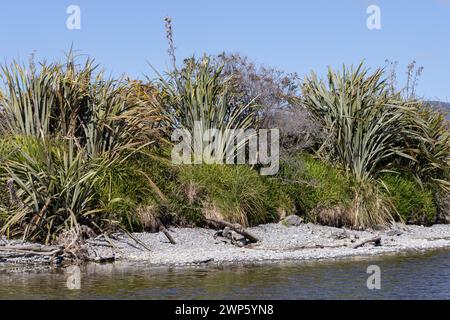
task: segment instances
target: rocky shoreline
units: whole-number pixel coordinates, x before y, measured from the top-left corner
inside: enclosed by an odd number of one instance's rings
[[[436,225],[429,227],[397,224],[390,229],[384,230],[371,230],[359,231],[309,224],[286,226],[282,224],[268,224],[246,229],[258,238],[259,242],[241,247],[229,239],[217,236],[215,230],[198,228],[170,228],[170,233],[177,243],[172,245],[163,233],[136,233],[131,236],[119,235],[106,239],[88,240],[87,247],[91,260],[98,262],[123,261],[133,261],[144,262],[150,266],[185,266],[205,264],[243,263],[289,261],[321,260],[360,256],[369,256],[400,253],[411,251],[423,251],[450,247],[450,225]],[[48,255],[6,256],[1,248],[5,247],[24,246],[23,242],[3,239],[0,244],[0,266],[9,264],[38,265],[53,263]]]

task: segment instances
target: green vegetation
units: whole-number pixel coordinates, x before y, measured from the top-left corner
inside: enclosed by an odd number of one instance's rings
[[[387,174],[382,177],[383,184],[385,184],[387,193],[394,206],[405,222],[429,225],[435,221],[437,212],[436,204],[434,202],[433,193],[431,190],[423,189],[419,183],[411,177],[409,178],[403,176],[391,174]]]
[[[195,165],[182,168],[181,173],[181,181],[185,186],[186,194],[191,203],[196,202],[201,204],[201,210],[204,216],[208,217],[217,218],[235,223],[239,223],[244,226],[254,225],[267,222],[274,221],[274,212],[271,212],[270,204],[266,195],[268,188],[257,171],[243,165],[232,165],[228,166],[215,164],[209,165]]]
[[[304,215],[311,221],[332,225],[346,225],[349,219],[348,214],[353,197],[354,189],[354,182],[352,178],[343,171],[328,164],[307,154],[297,154],[286,158],[281,164],[281,169],[278,175],[272,179],[278,180],[279,187],[291,199],[295,206],[295,213]],[[343,211],[340,217],[335,220],[325,216],[327,210],[336,210]]]
[[[318,160],[307,154],[302,154],[291,157],[284,162],[279,175],[296,193],[296,197],[301,205],[301,211],[307,213],[319,205],[331,206],[338,205],[349,206],[351,201],[352,189],[354,183],[350,177],[346,175],[344,171],[334,167],[321,160]]]
[[[232,78],[223,76],[223,66],[212,65],[209,57],[205,57],[198,62],[195,58],[187,59],[182,70],[175,69],[169,76],[167,81],[161,77],[160,82],[162,90],[165,94],[164,108],[171,127],[186,130],[194,137],[194,131],[204,133],[211,129],[218,129],[222,135],[221,144],[216,149],[216,154],[210,155],[211,159],[205,158],[203,150],[210,142],[206,142],[202,145],[202,156],[205,163],[212,163],[216,160],[223,161],[226,157],[226,153],[231,144],[229,142],[232,136],[227,136],[232,128],[245,130],[255,126],[255,102],[244,103],[236,99],[236,92],[232,90],[233,85]],[[196,151],[193,147],[193,155],[197,157]]]
[[[102,210],[95,206],[95,187],[98,177],[97,173],[105,163],[85,161],[85,155],[81,152],[73,153],[73,146],[64,141],[47,141],[30,137],[17,144],[17,148],[2,164],[3,176],[12,178],[7,183],[16,186],[17,192],[12,198],[17,198],[13,207],[3,208],[11,211],[1,231],[13,235],[22,232],[24,237],[33,240],[41,240],[50,241],[52,236],[58,234],[63,230],[71,228],[78,228],[78,224],[85,222],[92,224],[98,221],[95,214]],[[28,222],[25,229],[21,229],[24,221]]]
[[[89,59],[83,66],[77,65],[73,56],[69,55],[66,64],[42,64],[37,68],[32,62],[27,68],[16,63],[1,68],[5,87],[0,96],[0,103],[3,107],[2,159],[0,169],[2,184],[8,184],[11,200],[0,204],[1,212],[8,212],[0,232],[13,236],[21,236],[34,241],[53,242],[61,233],[74,232],[81,237],[81,225],[100,233],[117,224],[114,217],[110,217],[106,209],[111,204],[101,201],[99,190],[105,190],[99,186],[108,182],[104,171],[123,163],[133,154],[139,152],[154,142],[156,137],[151,124],[159,118],[154,108],[141,104],[134,90],[134,84],[119,80],[105,80],[101,72],[95,74],[96,68]],[[110,193],[108,203],[120,200],[112,198]]]
[[[106,233],[121,229],[128,231],[157,231],[159,223],[183,226],[202,226],[208,218],[217,218],[247,226],[278,221],[286,215],[299,214],[309,221],[328,225],[364,228],[384,225],[394,220],[426,224],[436,221],[439,209],[439,197],[449,193],[450,132],[445,116],[417,100],[405,99],[386,84],[382,69],[371,73],[363,67],[344,69],[341,73],[330,70],[326,80],[321,80],[314,74],[304,81],[301,95],[287,78],[288,89],[275,79],[259,80],[255,86],[250,85],[257,72],[251,69],[239,70],[239,63],[230,68],[230,61],[206,56],[201,60],[187,59],[183,66],[154,81],[135,81],[127,79],[106,79],[90,59],[80,65],[70,53],[65,63],[20,65],[15,63],[1,67],[1,74],[4,84],[0,91],[0,232],[11,237],[21,237],[33,241],[52,243],[70,233],[79,238],[86,237],[86,229],[96,234]],[[286,114],[290,118],[280,145],[289,147],[283,150],[278,174],[266,177],[258,173],[259,166],[210,164],[208,159],[197,165],[181,165],[171,163],[171,135],[174,129],[194,130],[264,128],[286,124]],[[228,146],[226,141],[213,157],[223,160]],[[284,109],[284,103],[289,103],[289,112],[278,114],[273,110]],[[273,71],[262,73],[269,78],[277,73]]]
[[[429,110],[424,111],[422,104],[415,100],[404,100],[399,93],[393,93],[383,78],[383,72],[380,68],[371,74],[361,64],[355,69],[344,68],[341,74],[329,69],[327,82],[319,80],[315,74],[305,81],[303,96],[303,101],[326,133],[318,154],[329,162],[338,164],[353,175],[357,185],[353,203],[351,225],[357,227],[365,227],[382,224],[395,219],[395,208],[380,189],[379,176],[381,172],[404,170],[408,167],[410,172],[424,183],[432,184],[436,187],[448,188],[448,184],[449,150],[448,130],[443,129],[442,118],[437,117]]]

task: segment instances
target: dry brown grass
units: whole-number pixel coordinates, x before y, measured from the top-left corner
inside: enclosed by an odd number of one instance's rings
[[[225,219],[219,208],[214,204],[209,202],[204,202],[203,205],[202,212],[205,218],[206,219],[225,220]]]
[[[158,232],[159,228],[159,224],[157,219],[158,215],[158,210],[154,207],[156,206],[140,206],[136,212],[136,215],[137,219],[142,226],[143,230],[149,232]]]
[[[194,183],[191,181],[185,186],[184,190],[186,197],[187,200],[189,205],[192,205],[199,199],[200,195],[200,190],[198,186]]]
[[[319,205],[310,212],[310,216],[313,222],[324,225],[339,227],[346,227],[358,229],[365,228],[369,226],[378,227],[386,226],[396,219],[402,219],[396,212],[395,208],[389,200],[375,187],[368,184],[362,184],[355,192],[351,205],[347,208],[341,205]]]
[[[338,205],[331,206],[327,206],[319,205],[310,212],[310,217],[314,223],[324,225],[337,227],[350,226],[352,225],[352,214],[350,210]]]

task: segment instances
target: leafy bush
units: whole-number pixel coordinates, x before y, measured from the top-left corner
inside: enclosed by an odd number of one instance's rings
[[[97,186],[99,194],[99,198],[106,211],[120,221],[121,225],[132,231],[141,231],[142,229],[140,222],[137,218],[136,213],[139,206],[154,204],[153,197],[150,186],[144,175],[139,171],[139,167],[131,161],[127,161],[123,163],[115,163],[107,168],[105,168],[98,174],[101,178]]]
[[[119,218],[123,225],[133,231],[155,231],[154,225],[148,225],[149,220],[160,219],[164,224],[176,223],[184,225],[183,221],[177,221],[175,213],[180,211],[184,204],[180,189],[177,168],[168,159],[167,150],[152,148],[143,153],[134,154],[121,163],[117,163],[102,171],[102,183],[99,187],[102,201],[111,204],[105,209],[110,213]],[[111,199],[118,199],[112,203]]]
[[[433,193],[431,190],[423,189],[417,181],[410,177],[410,178],[396,174],[386,174],[381,178],[386,187],[389,198],[404,221],[409,223],[426,224],[430,224],[434,222],[436,218],[437,210],[434,200]]]
[[[380,68],[371,75],[361,64],[356,70],[344,68],[342,74],[329,69],[327,82],[320,81],[315,74],[306,80],[304,88],[304,103],[311,111],[313,115],[326,131],[327,135],[320,151],[322,155],[331,161],[336,161],[344,168],[353,174],[358,181],[367,180],[374,177],[380,169],[384,169],[392,156],[406,156],[407,150],[399,149],[400,143],[409,132],[407,108],[414,108],[413,103],[409,104],[388,93],[386,84],[382,78],[383,72]]]
[[[104,79],[102,72],[96,72],[97,66],[93,65],[93,61],[88,59],[84,65],[79,66],[73,56],[69,54],[67,62],[63,64],[49,64],[43,63],[38,69],[32,62],[27,68],[17,63],[1,67],[5,90],[0,96],[0,103],[4,110],[5,125],[9,134],[38,137],[45,140],[49,137],[72,139],[77,147],[83,147],[89,156],[94,158],[107,153],[115,153],[147,144],[156,139],[156,133],[153,126],[160,118],[158,106],[144,103],[137,95],[141,87],[134,82],[128,83],[122,80]]]
[[[291,184],[284,182],[280,179],[273,177],[267,176],[263,178],[268,188],[266,196],[268,200],[269,210],[276,213],[276,219],[281,220],[287,216],[295,214],[299,214],[298,208],[300,207],[298,199],[298,196],[291,186]]]
[[[222,77],[231,77],[232,85],[230,89],[234,92],[234,103],[240,103],[244,105],[254,101],[257,107],[258,125],[263,128],[278,128],[280,131],[280,144],[284,150],[288,151],[297,150],[304,150],[309,148],[317,142],[317,137],[319,134],[317,123],[313,122],[307,109],[300,105],[297,98],[300,93],[300,77],[295,73],[287,73],[278,69],[257,64],[246,57],[236,53],[234,54],[223,53],[218,55],[214,58],[214,63],[223,67]]]
[[[307,182],[300,192],[303,205],[305,210],[310,210],[320,205],[324,206],[341,205],[346,207],[350,204],[352,193],[353,181],[344,172],[333,167],[308,155],[303,155],[303,165],[298,168],[300,174],[298,177],[303,181]]]

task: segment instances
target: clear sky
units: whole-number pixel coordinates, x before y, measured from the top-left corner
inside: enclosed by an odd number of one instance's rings
[[[384,66],[386,58],[399,62],[399,74],[404,75],[408,63],[414,59],[425,68],[419,86],[418,94],[430,99],[450,100],[450,0],[313,0],[309,1],[293,0],[229,0],[225,1],[203,0],[175,0],[169,1],[145,0],[39,0],[0,0],[0,59],[4,62],[16,57],[25,61],[34,50],[37,57],[49,60],[60,59],[72,44],[79,52],[92,56],[110,73],[115,75],[124,73],[136,77],[152,73],[147,61],[163,72],[169,64],[163,18],[170,15],[173,19],[175,42],[179,59],[195,54],[227,52],[239,52],[262,64],[296,72],[303,76],[313,70],[323,75],[327,66],[340,67],[342,63],[356,64],[364,58],[369,67]],[[374,4],[381,8],[381,30],[370,30],[366,27],[367,7]],[[73,4],[81,8],[81,30],[70,30],[66,27],[67,7]]]

